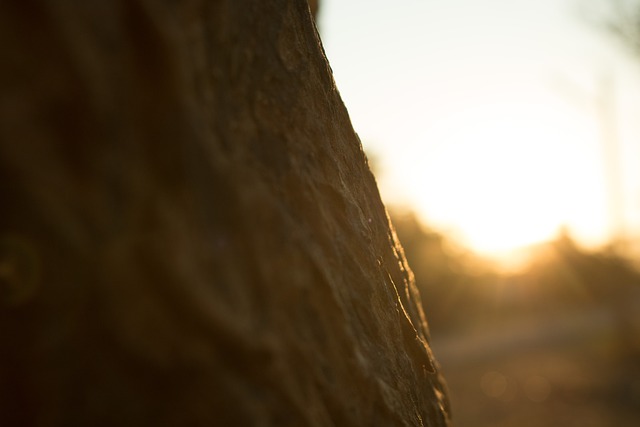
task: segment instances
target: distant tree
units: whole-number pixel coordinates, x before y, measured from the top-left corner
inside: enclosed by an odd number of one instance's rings
[[[597,8],[595,12],[596,18],[592,18],[599,26],[603,27],[631,50],[634,55],[640,57],[640,0],[599,0],[596,4]]]

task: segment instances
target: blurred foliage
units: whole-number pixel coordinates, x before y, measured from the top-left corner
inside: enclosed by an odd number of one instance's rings
[[[635,55],[640,55],[640,1],[634,0],[618,0],[609,2],[611,9],[611,16],[606,22],[606,27],[630,48]]]
[[[444,235],[423,225],[413,212],[396,208],[390,210],[390,215],[410,266],[414,273],[432,329],[441,330],[463,327],[468,316],[460,312],[460,307],[468,308],[479,303],[484,293],[484,289],[496,280],[497,276],[493,269],[474,254],[458,245]]]
[[[581,4],[584,6],[583,13],[586,19],[594,25],[603,29],[611,34],[630,49],[631,53],[636,56],[640,56],[640,0],[586,0]]]
[[[391,208],[390,214],[398,236],[405,250],[405,254],[414,273],[431,328],[434,334],[485,326],[517,318],[544,316],[571,311],[594,310],[605,307],[623,316],[627,314],[635,316],[640,307],[636,303],[640,302],[640,274],[628,260],[607,249],[592,252],[579,247],[566,231],[554,241],[530,249],[530,262],[518,272],[503,272],[487,261],[458,245],[444,235],[423,225],[413,212]]]

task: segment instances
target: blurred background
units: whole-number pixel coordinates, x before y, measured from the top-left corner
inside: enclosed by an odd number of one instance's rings
[[[455,426],[640,426],[640,139],[640,0],[395,0],[321,0],[317,24],[339,89],[370,160],[383,195],[421,292],[431,330],[433,347],[449,384]]]

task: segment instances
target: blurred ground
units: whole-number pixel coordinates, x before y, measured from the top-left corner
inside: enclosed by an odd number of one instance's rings
[[[624,363],[621,359],[625,356],[617,344],[615,326],[611,320],[600,313],[585,313],[582,318],[576,318],[577,314],[555,319],[535,329],[532,324],[512,325],[484,334],[480,331],[434,340],[433,348],[441,363],[450,388],[456,426],[637,426],[640,420],[640,380],[630,373],[638,368],[632,363]]]

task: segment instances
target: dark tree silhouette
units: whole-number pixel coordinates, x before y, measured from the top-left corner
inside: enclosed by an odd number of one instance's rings
[[[0,1],[0,40],[3,58],[0,81],[0,426],[448,426],[448,400],[431,353],[423,310],[408,267],[391,227],[363,152],[338,93],[305,0],[160,0],[64,1]]]

